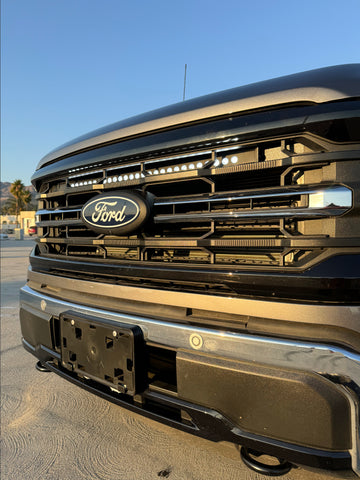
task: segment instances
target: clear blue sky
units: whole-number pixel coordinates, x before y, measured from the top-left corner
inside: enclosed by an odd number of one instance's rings
[[[139,113],[182,100],[184,64],[188,63],[187,94],[188,98],[278,76],[329,65],[360,62],[360,0],[250,0],[184,0],[178,1],[160,0],[2,0],[2,128],[2,147],[1,180],[10,182],[19,177],[27,185],[39,159],[55,147],[93,129]]]

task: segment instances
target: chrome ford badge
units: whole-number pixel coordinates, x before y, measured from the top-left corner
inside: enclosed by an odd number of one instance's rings
[[[83,206],[81,214],[83,222],[90,228],[96,232],[106,234],[122,235],[138,229],[146,220],[150,210],[149,205],[145,198],[134,192],[111,192],[111,193],[100,195],[90,200]]]

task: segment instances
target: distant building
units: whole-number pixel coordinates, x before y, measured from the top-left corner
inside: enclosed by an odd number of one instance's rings
[[[27,235],[29,227],[35,225],[35,211],[21,211],[19,216],[20,222],[20,228],[24,229],[24,234]]]
[[[1,215],[0,218],[0,222],[5,225],[8,224],[16,224],[16,216],[14,215]]]
[[[19,219],[20,227],[24,230],[24,234],[27,235],[29,227],[35,225],[35,211],[21,211],[18,218]],[[14,228],[18,227],[16,215],[0,215],[1,229],[3,230],[9,228]]]

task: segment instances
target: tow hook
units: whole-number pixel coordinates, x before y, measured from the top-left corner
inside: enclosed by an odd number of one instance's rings
[[[256,472],[263,475],[270,476],[281,476],[286,474],[292,469],[293,465],[287,461],[277,457],[278,464],[273,465],[262,463],[253,457],[259,457],[266,454],[255,450],[242,447],[240,451],[241,458],[247,467]]]
[[[36,364],[36,369],[41,372],[51,372],[51,371],[47,366],[47,365],[39,360]]]

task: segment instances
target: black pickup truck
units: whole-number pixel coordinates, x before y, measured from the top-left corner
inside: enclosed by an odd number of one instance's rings
[[[297,464],[337,471],[351,469],[360,477],[359,405],[360,395],[360,65],[343,65],[287,76],[200,97],[124,120],[67,143],[43,158],[32,178],[38,199],[36,246],[31,254],[27,285],[22,288],[20,315],[24,347],[38,358],[38,369],[52,371],[107,400],[173,426],[216,441],[228,441],[241,445],[241,455],[246,464],[262,474],[281,475]],[[277,463],[264,461],[262,454],[277,457]]]

